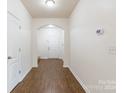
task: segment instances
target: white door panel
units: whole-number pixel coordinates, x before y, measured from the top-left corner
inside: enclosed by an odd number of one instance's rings
[[[37,34],[37,38],[38,50],[38,55],[45,59],[48,58],[48,42],[47,37],[48,39],[47,32],[41,31],[43,32],[39,31]]]
[[[8,93],[10,93],[11,90],[18,84],[19,80],[19,68],[20,70],[19,65],[19,56],[18,58],[19,54],[20,40],[19,24],[18,20],[8,13],[7,24],[7,57],[8,55],[7,69],[8,73],[7,71],[7,87],[8,87],[7,89]]]
[[[64,48],[64,31],[61,29],[56,27],[54,28],[44,28],[39,31],[38,30],[37,36],[37,40],[38,48],[39,56],[42,58],[63,58]]]
[[[7,68],[9,69],[7,69],[8,73],[8,77],[7,75],[8,79],[8,93],[10,93],[10,92],[18,83],[18,69],[17,71],[18,67],[17,60],[15,59],[11,59],[13,60],[8,60]]]

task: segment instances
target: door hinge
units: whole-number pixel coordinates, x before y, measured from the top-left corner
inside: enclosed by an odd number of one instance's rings
[[[21,70],[19,70],[19,74],[21,74]]]
[[[19,30],[21,30],[21,26],[19,26]]]

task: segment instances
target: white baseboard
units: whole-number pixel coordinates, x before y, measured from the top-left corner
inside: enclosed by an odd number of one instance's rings
[[[23,81],[23,80],[31,70],[32,68],[33,67],[29,68],[26,72],[25,74],[24,72],[24,74],[19,81],[19,82]]]
[[[92,93],[90,91],[83,82],[78,76],[75,72],[76,71],[72,70],[72,69],[69,65],[68,67],[71,71],[72,73],[78,81],[80,84],[84,89],[86,93]]]
[[[65,68],[69,67],[68,68],[70,67],[66,64],[63,64],[63,67]]]
[[[48,59],[48,57],[38,57],[41,59]]]

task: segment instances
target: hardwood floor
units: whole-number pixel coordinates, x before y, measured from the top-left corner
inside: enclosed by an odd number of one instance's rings
[[[23,81],[19,84],[17,86],[11,93],[85,93],[85,92],[68,68],[63,68],[63,62],[62,60],[58,60],[51,59],[47,60],[40,60],[38,68],[36,68],[32,69]]]

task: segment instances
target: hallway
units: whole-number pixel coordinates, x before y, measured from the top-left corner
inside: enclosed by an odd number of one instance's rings
[[[115,93],[116,79],[116,32],[116,21],[115,0],[8,0],[7,11],[7,93]],[[39,61],[38,59],[43,59]]]
[[[11,93],[85,93],[85,92],[80,85],[68,68],[63,68],[63,61],[58,59],[59,60],[50,59],[46,59],[48,60],[40,60],[39,63],[38,68],[33,68],[22,82],[19,84],[17,86]]]

